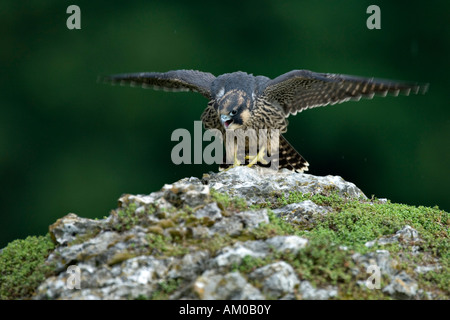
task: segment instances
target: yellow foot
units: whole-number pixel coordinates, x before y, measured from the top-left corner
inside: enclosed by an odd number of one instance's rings
[[[237,158],[237,151],[234,155],[234,161],[233,165],[228,167],[229,168],[223,169],[219,169],[219,171],[227,171],[231,169],[232,168],[233,168],[237,167],[241,165],[241,163]]]
[[[254,165],[258,162],[265,165],[269,163],[269,162],[264,159],[265,149],[265,147],[262,147],[262,148],[258,153],[256,156],[249,156],[251,155],[246,156],[246,159],[251,160],[249,164],[246,166],[251,167]]]

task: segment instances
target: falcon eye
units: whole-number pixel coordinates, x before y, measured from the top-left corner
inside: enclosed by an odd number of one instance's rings
[[[230,113],[231,117],[232,116],[236,115],[237,111],[238,110],[232,110]]]

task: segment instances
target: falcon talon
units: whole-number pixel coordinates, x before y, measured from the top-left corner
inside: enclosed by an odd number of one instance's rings
[[[237,157],[237,153],[235,153],[234,162],[232,166],[233,167],[237,167],[241,165],[241,163],[238,159]]]
[[[266,165],[270,163],[264,158],[265,148],[263,146],[256,156],[255,155],[251,156],[250,155],[246,156],[246,159],[251,161],[250,162],[247,166],[250,167],[254,165],[259,162],[261,164]]]
[[[273,79],[263,76],[255,76],[240,71],[221,75],[217,77],[210,73],[193,70],[177,70],[164,73],[151,72],[147,73],[122,74],[103,77],[104,82],[109,82],[113,84],[123,84],[175,91],[192,91],[200,93],[209,100],[208,105],[201,117],[205,129],[216,129],[220,131],[225,141],[225,132],[230,130],[235,131],[252,129],[256,131],[260,129],[277,130],[281,133],[286,133],[288,124],[286,118],[308,109],[321,106],[332,105],[352,100],[358,101],[362,98],[372,99],[375,94],[381,96],[402,94],[406,95],[424,93],[428,90],[428,84],[409,83],[339,74],[319,73],[306,70],[294,70],[281,75]],[[307,171],[309,164],[289,143],[280,133],[276,146],[278,159],[271,158],[271,162],[276,164],[277,168],[285,168],[299,172]],[[255,159],[251,159],[249,165],[269,163],[258,153]],[[267,144],[262,149],[273,151],[271,139],[267,139]],[[231,166],[241,165],[234,153],[235,162]],[[261,132],[257,131],[256,135],[259,141]],[[245,150],[250,149],[251,145],[245,144]]]

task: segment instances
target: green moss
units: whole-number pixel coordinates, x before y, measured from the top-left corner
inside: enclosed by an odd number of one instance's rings
[[[450,241],[449,236],[450,214],[441,210],[437,207],[418,207],[388,202],[383,203],[375,198],[369,199],[355,199],[341,196],[332,190],[326,190],[325,193],[312,195],[293,192],[285,196],[281,195],[278,199],[276,207],[309,200],[319,205],[332,208],[330,213],[314,215],[313,225],[291,224],[269,211],[270,222],[259,226],[247,235],[249,239],[264,239],[277,235],[298,235],[309,239],[309,245],[294,256],[290,255],[277,256],[273,254],[261,261],[245,261],[233,268],[239,270],[248,270],[256,265],[262,266],[266,260],[270,263],[280,260],[285,261],[293,266],[301,279],[310,281],[317,286],[332,284],[339,286],[340,299],[391,299],[380,290],[369,290],[355,282],[367,280],[366,270],[360,270],[358,276],[353,276],[352,269],[357,267],[351,257],[356,252],[363,254],[380,249],[388,249],[393,259],[401,262],[398,268],[412,274],[417,265],[433,264],[437,258],[441,268],[415,277],[421,289],[432,292],[437,298],[447,299],[450,295],[450,267]],[[370,248],[366,247],[364,243],[386,236],[391,236],[408,224],[417,230],[422,241],[415,244],[420,247],[420,254],[411,255],[411,245],[402,246],[402,242],[384,246],[376,245]],[[383,288],[390,280],[384,275],[381,280]],[[347,249],[341,250],[344,245]]]
[[[92,230],[90,230],[84,234],[80,235],[77,235],[75,239],[71,241],[66,245],[70,246],[80,244],[85,242],[93,238],[99,234],[101,230],[101,228],[99,227]]]
[[[131,252],[125,251],[121,252],[116,252],[107,262],[108,265],[112,266],[132,258],[135,257],[135,254]]]
[[[137,206],[136,202],[123,202],[121,208],[112,211],[111,214],[116,217],[114,225],[112,227],[116,230],[120,232],[129,230],[137,225],[147,225],[146,219],[149,215],[156,214],[156,209],[155,209],[154,205],[145,206],[138,212],[136,212]],[[159,211],[157,214],[160,216],[165,214],[165,212]]]
[[[219,208],[226,211],[231,211],[235,212],[242,211],[248,209],[248,206],[245,200],[245,199],[238,197],[232,198],[230,197],[226,194],[218,192],[214,189],[213,188],[210,190],[210,194],[213,201],[217,202]]]
[[[352,201],[333,209],[334,211],[322,217],[318,222],[314,229],[309,231],[311,236],[326,234],[330,236],[330,240],[339,244],[349,246],[361,252],[367,251],[367,248],[363,245],[367,242],[385,236],[391,236],[406,225],[409,225],[418,231],[420,236],[425,241],[420,245],[424,250],[433,252],[437,256],[442,256],[443,251],[448,253],[449,244],[448,227],[445,223],[440,222],[440,217],[444,214],[448,217],[448,213],[436,209],[424,207],[417,207],[391,203],[383,204],[362,203],[357,201]]]
[[[239,264],[233,264],[231,268],[232,271],[238,271],[242,273],[249,273],[260,267],[270,263],[267,258],[265,259],[254,257],[247,255],[249,256],[245,256]]]
[[[149,299],[154,300],[165,300],[169,299],[170,294],[174,292],[182,285],[183,281],[180,279],[169,279],[169,280],[159,283],[157,289],[153,291]]]
[[[435,299],[444,299],[448,300],[450,295],[449,293],[450,283],[450,271],[449,262],[450,261],[446,260],[441,264],[441,268],[437,270],[427,272],[419,275],[418,279],[419,283],[419,287],[427,291],[433,292],[436,296]],[[435,290],[436,286],[440,290],[438,291]]]
[[[163,235],[164,229],[159,226],[150,226],[147,230],[148,232],[156,234]]]
[[[174,222],[170,219],[162,219],[164,220],[160,220],[157,225],[161,227],[162,229],[171,228],[175,227],[175,226]]]
[[[450,294],[449,266],[450,262],[450,240],[449,236],[450,214],[441,210],[437,207],[432,208],[422,206],[418,207],[388,202],[384,204],[372,199],[373,203],[366,201],[352,201],[343,206],[339,210],[322,221],[320,228],[332,228],[335,236],[334,240],[346,244],[350,244],[361,252],[370,250],[362,245],[367,241],[375,239],[381,236],[390,236],[408,224],[418,231],[422,241],[414,245],[420,246],[420,254],[412,255],[410,249],[404,250],[402,246],[388,247],[394,259],[404,261],[402,268],[412,273],[416,265],[433,264],[434,259],[438,259],[441,269],[418,276],[419,287],[432,292],[441,297],[446,296],[447,300]]]
[[[162,235],[159,234],[149,233],[146,238],[149,243],[149,247],[152,249],[156,250],[163,253],[169,250],[170,243],[171,239]]]
[[[127,205],[112,212],[112,214],[117,216],[119,222],[115,224],[114,228],[119,231],[125,231],[130,229],[139,222],[139,216],[136,212],[136,207],[137,207],[135,203],[131,203]]]
[[[146,237],[148,242],[149,250],[149,254],[160,257],[163,256],[182,256],[186,254],[190,251],[189,246],[189,242],[181,243],[181,240],[177,237],[160,235],[160,234],[149,233]]]
[[[269,222],[251,230],[245,230],[238,236],[218,235],[194,240],[189,233],[190,228],[209,226],[215,223],[207,218],[197,219],[193,212],[199,208],[182,207],[170,212],[157,211],[156,215],[162,220],[157,224],[148,226],[148,253],[160,257],[174,256],[181,257],[190,252],[206,249],[213,258],[221,248],[233,245],[236,241],[263,240],[279,235],[296,235],[309,239],[308,245],[295,254],[287,253],[271,252],[264,258],[245,257],[241,262],[230,267],[230,271],[237,271],[247,274],[260,267],[278,261],[285,261],[292,266],[301,280],[307,280],[317,287],[327,286],[331,284],[337,286],[339,294],[338,299],[388,299],[392,298],[379,290],[369,290],[363,285],[358,285],[358,281],[365,281],[369,276],[362,267],[353,262],[352,255],[357,252],[363,254],[382,248],[390,250],[391,258],[400,262],[398,268],[412,275],[417,265],[435,264],[437,259],[441,268],[414,277],[418,282],[419,288],[433,293],[435,297],[447,300],[450,296],[450,263],[449,254],[450,242],[448,233],[450,224],[450,215],[436,207],[416,207],[388,202],[384,203],[375,199],[355,199],[339,195],[332,187],[319,194],[303,194],[299,192],[292,192],[286,195],[280,193],[273,196],[279,199],[271,203],[256,204],[249,207],[243,198],[234,198],[211,189],[211,200],[217,203],[225,217],[241,211],[268,208]],[[319,205],[328,207],[332,210],[325,214],[314,214],[310,224],[300,224],[290,223],[275,215],[270,209],[304,201],[310,200]],[[418,231],[422,242],[414,244],[420,247],[420,254],[411,255],[411,246],[402,246],[402,242],[384,246],[376,245],[370,248],[365,246],[366,242],[392,235],[408,224]],[[132,204],[116,210],[117,222],[116,230],[127,230],[141,222],[143,217],[149,213],[148,209],[136,213],[136,205]],[[170,280],[160,284],[151,296],[137,298],[166,299],[180,286],[179,280]],[[384,275],[381,280],[382,287],[386,286],[390,280]],[[128,256],[117,256],[117,263]],[[186,225],[186,230],[176,228],[182,224]]]
[[[450,215],[436,207],[432,208],[420,206],[418,207],[401,204],[388,203],[381,203],[376,199],[355,199],[343,197],[335,193],[310,195],[292,191],[287,197],[283,196],[279,200],[280,204],[285,205],[306,200],[310,200],[319,205],[331,207],[332,211],[324,215],[315,216],[316,224],[308,230],[297,229],[301,234],[311,238],[318,237],[328,237],[334,243],[351,247],[360,251],[367,251],[365,243],[383,236],[390,236],[408,224],[418,231],[424,242],[422,246],[440,256],[439,252],[448,252],[449,246],[448,230],[450,221]]]
[[[51,267],[44,264],[46,258],[54,246],[49,234],[45,236],[32,236],[28,237],[24,240],[16,240],[8,244],[0,254],[0,300],[9,299],[22,299],[31,297],[37,287],[51,271]]]
[[[389,250],[391,258],[400,262],[398,268],[412,274],[416,265],[432,264],[438,258],[441,268],[415,277],[421,289],[432,292],[437,297],[445,299],[449,298],[449,250],[450,244],[448,234],[450,219],[449,214],[437,208],[417,207],[400,204],[384,203],[375,199],[356,199],[339,195],[334,189],[330,188],[319,194],[303,194],[299,192],[292,192],[286,195],[277,193],[278,200],[273,203],[254,204],[249,208],[243,198],[234,198],[211,189],[211,200],[216,202],[225,217],[244,210],[268,208],[269,222],[251,230],[246,230],[236,237],[215,235],[204,239],[194,239],[188,235],[177,231],[174,227],[183,222],[189,227],[210,226],[214,222],[207,219],[197,219],[193,214],[194,208],[184,207],[172,215],[160,216],[165,219],[148,235],[150,254],[162,256],[181,256],[194,250],[206,250],[213,256],[224,247],[233,245],[236,241],[263,240],[279,235],[296,235],[307,238],[310,243],[296,254],[273,252],[262,259],[249,257],[245,257],[241,262],[230,267],[230,271],[235,270],[247,274],[264,265],[278,261],[285,261],[293,267],[300,279],[309,281],[317,287],[332,285],[339,286],[339,299],[388,299],[392,298],[379,290],[369,290],[363,285],[356,284],[359,281],[364,282],[369,276],[362,267],[353,262],[352,255],[356,252],[363,254],[383,248]],[[314,214],[311,223],[305,224],[290,223],[275,215],[270,209],[304,201],[309,199],[318,205],[329,207],[331,211],[326,214]],[[418,231],[422,242],[415,244],[420,246],[422,253],[410,255],[410,246],[403,246],[399,243],[384,246],[376,245],[370,248],[365,246],[366,242],[392,235],[408,224]],[[135,208],[130,206],[117,214],[126,226],[139,222],[133,216]],[[161,284],[150,298],[155,299],[167,298],[171,287]],[[383,288],[390,282],[387,276],[382,276],[381,283]],[[355,269],[360,269],[355,277]]]
[[[292,192],[288,194],[287,197],[284,195],[281,196],[283,197],[278,198],[278,202],[279,206],[283,206],[294,203],[298,203],[303,201],[308,200],[312,197],[311,196],[309,193],[304,194],[300,192]]]
[[[220,250],[225,247],[230,246],[231,246],[237,242],[238,240],[229,236],[226,236],[215,234],[207,239],[199,239],[192,241],[192,245],[196,247],[200,250],[207,250],[210,254],[211,256],[215,256],[219,250]]]
[[[348,253],[340,249],[335,245],[334,245],[325,237],[318,237],[310,239],[308,246],[301,250],[293,257],[287,260],[292,260],[293,267],[294,267],[302,279],[311,281],[312,283],[317,285],[322,284],[330,284],[335,285],[339,283],[344,283],[349,281],[352,278],[351,267],[355,267],[349,259]]]
[[[243,236],[239,237],[240,240],[262,240],[276,236],[283,235],[290,235],[297,234],[297,228],[282,219],[278,217],[269,209],[268,210],[269,223],[262,223],[256,228],[250,231],[245,231]]]
[[[134,298],[136,300],[168,300],[171,294],[177,290],[180,286],[184,284],[182,279],[170,279],[169,280],[161,282],[162,283],[157,284],[157,288],[148,296],[144,295],[140,295]]]

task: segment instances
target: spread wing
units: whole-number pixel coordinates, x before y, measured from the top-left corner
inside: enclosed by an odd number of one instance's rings
[[[164,73],[150,72],[125,74],[121,74],[102,77],[98,77],[100,81],[113,84],[136,86],[147,88],[160,89],[170,91],[191,91],[198,92],[207,98],[211,100],[211,84],[216,77],[210,73],[193,70],[177,70]]]
[[[263,96],[270,101],[278,102],[285,111],[286,117],[293,113],[293,115],[306,109],[340,103],[350,100],[360,100],[362,97],[371,99],[375,95],[385,96],[388,94],[396,95],[401,94],[407,95],[420,93],[424,94],[428,88],[428,84],[421,85],[416,83],[408,83],[379,79],[336,74],[318,73],[306,70],[295,70],[284,74],[268,82],[264,90]]]

